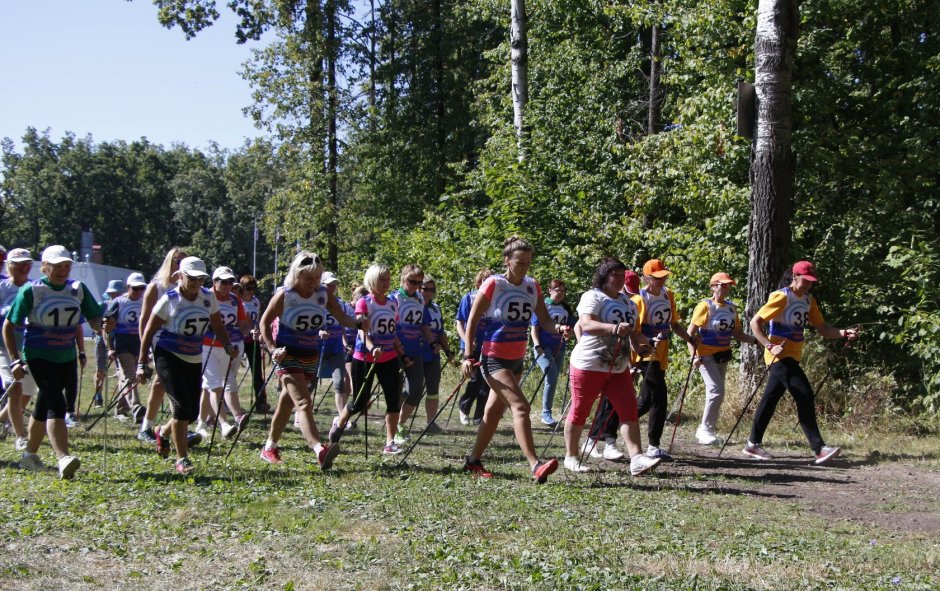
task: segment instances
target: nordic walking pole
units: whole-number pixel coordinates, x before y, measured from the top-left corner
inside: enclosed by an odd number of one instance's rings
[[[550,446],[557,432],[559,427],[563,422],[564,418],[569,410],[569,405],[572,400],[567,400],[562,410],[561,414],[562,420],[557,421],[553,428],[548,441],[539,455],[539,458],[543,458],[545,454]]]
[[[565,341],[562,338],[556,346],[551,356],[546,356],[543,348],[543,356],[549,360],[549,367],[554,368],[557,375],[558,371],[554,360]],[[546,379],[547,372],[543,371],[541,378],[533,393],[529,399],[529,406],[531,407],[543,384]],[[533,363],[537,366],[538,356]]]
[[[219,419],[224,403],[225,388],[226,388],[231,370],[233,360],[230,356],[228,366],[224,378],[218,405],[215,410],[215,415],[213,423],[213,427],[207,452],[206,462],[208,463],[211,458],[212,450],[214,445],[214,441]],[[212,393],[209,389],[210,405],[211,406]]]
[[[123,387],[122,387],[116,391],[112,399],[104,410],[104,412],[100,415],[89,425],[85,429],[85,433],[90,432],[95,425],[103,418],[106,418],[110,411],[115,407],[122,396],[129,390],[132,385],[136,383],[136,379],[128,379]],[[107,373],[105,379],[105,387],[107,384]],[[105,428],[107,424],[105,420]]]
[[[397,466],[402,466],[407,458],[427,432],[430,425],[434,423],[459,392],[460,389],[466,381],[468,377],[463,377],[448,397],[440,407],[434,417],[412,444],[408,450],[402,457]]]
[[[778,361],[777,355],[774,355],[770,365],[767,365],[766,369],[758,383],[747,399],[744,406],[727,438],[725,439],[717,457],[720,458],[725,448],[738,427],[751,402],[764,383],[770,372],[772,364]],[[778,344],[781,346],[787,341],[784,341]]]
[[[325,348],[321,340],[321,345],[319,353],[319,357],[316,372],[313,391],[311,395],[311,400],[315,402],[317,395],[317,391],[319,387],[320,379],[320,375],[322,367],[324,355],[324,350]],[[318,402],[313,406],[313,413],[317,412],[325,399],[327,394],[332,388],[327,388]]]
[[[225,457],[227,461],[240,437],[241,430],[237,430],[235,437],[229,450]],[[246,422],[250,419],[257,406],[258,399],[257,393],[250,408],[247,415]],[[271,379],[275,373],[276,368],[272,366],[271,370],[268,374],[261,387],[259,390],[263,390]]]
[[[94,405],[94,396],[92,400],[87,408],[84,416],[90,414],[92,406]],[[107,372],[109,371],[111,364],[114,360],[109,359],[104,372],[105,377],[107,376]],[[106,391],[108,388],[102,388]]]
[[[79,364],[80,369],[79,378],[78,390],[76,404],[75,402],[76,420],[81,418],[80,412],[81,408],[81,397],[83,385],[84,367]]]
[[[693,371],[697,352],[697,347],[693,347],[693,354],[690,360],[689,369],[683,388],[680,395],[678,413],[675,418],[672,434],[667,452],[671,454],[678,427],[681,421],[681,417],[684,401]]]

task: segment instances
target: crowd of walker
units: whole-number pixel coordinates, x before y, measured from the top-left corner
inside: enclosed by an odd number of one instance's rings
[[[27,249],[0,250],[6,274],[0,274],[0,318],[3,328],[0,361],[3,394],[0,428],[11,431],[22,469],[43,470],[39,449],[47,434],[62,478],[72,478],[81,462],[69,452],[69,429],[77,424],[80,371],[86,364],[82,326],[86,321],[96,334],[95,406],[141,424],[138,438],[166,458],[175,451],[175,470],[185,476],[195,470],[187,450],[209,437],[238,438],[253,412],[274,412],[259,459],[276,465],[283,462],[279,442],[291,416],[322,470],[329,470],[339,454],[342,437],[370,407],[374,380],[381,389],[386,407],[384,455],[400,454],[422,401],[428,418],[422,434],[441,433],[439,392],[443,357],[453,358],[441,307],[434,301],[438,283],[414,263],[401,269],[399,288],[393,288],[390,269],[372,263],[348,303],[337,297],[339,280],[313,252],[301,251],[293,258],[282,284],[265,307],[256,297],[257,279],[220,265],[210,276],[204,262],[173,246],[149,283],[140,272],[110,283],[100,303],[83,283],[71,278],[72,258],[65,246],[53,245],[41,252],[41,279],[28,280],[34,260]],[[555,397],[567,352],[570,396],[564,404],[564,469],[576,473],[590,471],[587,457],[627,461],[634,477],[672,459],[662,439],[668,412],[666,373],[673,334],[686,342],[690,357],[689,376],[697,367],[706,387],[704,411],[695,435],[701,445],[722,445],[716,431],[733,340],[765,348],[766,382],[743,454],[758,461],[773,457],[763,446],[764,433],[784,392],[790,392],[816,465],[837,457],[840,448],[826,445],[818,428],[812,388],[800,364],[805,326],[812,325],[823,338],[857,340],[859,329],[828,326],[810,290],[818,280],[814,264],[801,260],[787,270],[779,288],[749,321],[750,335],[743,330],[736,305],[728,298],[736,281],[724,271],[710,277],[711,296],[697,304],[685,327],[667,282],[671,272],[661,259],[646,260],[640,276],[615,257],[604,258],[574,311],[566,301],[566,284],[551,279],[547,296],[528,273],[534,252],[529,242],[514,236],[503,243],[504,272],[478,271],[474,288],[462,298],[455,320],[462,355],[459,406],[460,423],[478,428],[462,470],[481,478],[494,476],[483,465],[484,454],[508,408],[516,440],[536,482],[543,483],[558,468],[558,459],[537,454],[528,402],[521,385],[530,339],[534,366],[542,371],[541,423],[556,430]],[[325,437],[315,422],[311,387],[322,378],[332,378],[336,415]],[[249,366],[252,409],[242,409],[236,376],[244,356]],[[113,362],[120,380],[110,401],[104,400],[105,382]],[[267,386],[274,375],[278,398],[272,410],[267,399]],[[167,396],[171,407],[166,424],[154,424]],[[642,447],[639,418],[648,414],[647,447]],[[585,441],[581,435],[595,402],[599,404]],[[27,425],[24,414],[32,397],[36,399]],[[141,387],[150,382],[146,404]],[[274,364],[266,377],[265,359]]]

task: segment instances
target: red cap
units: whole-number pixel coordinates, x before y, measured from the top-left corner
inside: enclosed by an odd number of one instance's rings
[[[624,286],[627,292],[631,294],[638,294],[640,289],[640,278],[634,271],[626,269],[624,279]]]
[[[792,268],[793,275],[799,275],[808,280],[813,282],[818,281],[817,272],[814,265],[808,261],[797,261]]]
[[[658,278],[664,278],[672,273],[665,267],[665,265],[661,259],[651,259],[644,264],[643,273],[646,276],[650,276]]]
[[[718,272],[713,275],[710,280],[710,285],[714,285],[718,283],[736,285],[736,281],[727,273],[723,272]]]

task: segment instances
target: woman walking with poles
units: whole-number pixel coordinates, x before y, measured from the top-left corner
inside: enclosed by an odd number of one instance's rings
[[[533,316],[531,332],[535,362],[544,374],[544,382],[541,419],[542,423],[549,427],[554,427],[557,422],[553,417],[552,412],[553,403],[561,368],[564,362],[566,349],[565,342],[561,337],[550,331],[546,331],[538,325],[538,319]],[[574,327],[573,314],[568,304],[564,301],[566,296],[566,284],[561,280],[556,278],[550,282],[549,295],[545,300],[545,304],[550,315],[555,323]]]
[[[469,352],[464,350],[466,335],[467,322],[475,299],[483,282],[492,275],[492,271],[488,269],[481,269],[475,276],[475,288],[463,296],[459,305],[456,317],[456,327],[460,341],[461,352],[465,356],[470,355],[478,361],[481,357],[481,350],[489,319],[484,316],[479,319],[473,341],[478,349]],[[467,386],[458,403],[460,421],[462,425],[481,424],[485,407],[489,394],[489,388],[479,367],[475,366],[471,375],[467,382]],[[475,409],[471,418],[471,412],[475,403]]]
[[[205,263],[196,257],[187,257],[179,262],[178,281],[175,289],[170,289],[157,301],[141,338],[141,351],[138,359],[137,376],[140,383],[145,383],[152,373],[148,365],[147,352],[156,335],[153,353],[156,372],[172,402],[172,418],[164,426],[154,428],[157,451],[163,458],[169,455],[169,441],[173,442],[177,455],[175,470],[182,475],[188,475],[195,469],[188,456],[188,425],[197,419],[202,388],[202,350],[203,338],[210,325],[222,344],[225,358],[237,357],[237,350],[231,344],[220,313],[218,300],[212,292],[203,286],[207,274]]]
[[[403,351],[402,358],[405,377],[405,388],[402,393],[404,397],[401,409],[395,443],[401,446],[408,439],[405,422],[416,411],[425,391],[424,365],[421,352],[424,344],[432,341],[433,337],[428,326],[423,322],[426,305],[422,289],[425,275],[420,266],[410,263],[401,270],[401,288],[395,292],[394,296],[398,301],[399,308],[396,326],[397,335]],[[428,415],[429,421],[434,415]]]
[[[83,283],[69,278],[73,262],[67,248],[54,244],[43,251],[41,268],[43,276],[38,280],[26,284],[19,290],[3,325],[3,340],[11,361],[10,366],[14,380],[22,380],[26,364],[38,387],[38,395],[28,430],[28,441],[20,463],[22,467],[36,472],[44,466],[37,453],[45,432],[47,433],[58,461],[59,477],[65,479],[71,478],[80,465],[79,459],[70,455],[65,417],[68,397],[77,391],[77,359],[75,343],[76,328],[84,316],[93,330],[99,333],[102,314],[101,307]],[[27,321],[21,358],[15,335],[16,328]]]
[[[130,273],[125,283],[127,290],[125,294],[112,298],[108,303],[104,318],[115,321],[113,330],[109,333],[110,347],[108,355],[117,360],[121,379],[119,387],[123,393],[129,409],[136,419],[143,420],[146,409],[140,404],[136,381],[136,373],[135,364],[140,352],[140,342],[139,321],[142,303],[142,297],[147,284],[142,273]]]
[[[330,469],[340,447],[323,443],[313,416],[313,405],[308,384],[316,379],[321,350],[321,330],[325,328],[328,314],[332,314],[342,326],[355,326],[355,320],[344,313],[337,300],[321,282],[324,268],[318,255],[302,250],[293,258],[282,287],[275,293],[261,318],[261,336],[275,365],[274,369],[282,386],[267,440],[259,456],[271,464],[281,464],[282,460],[278,443],[292,411],[296,408],[301,432],[306,442],[316,454],[321,470]],[[274,319],[278,320],[277,337],[272,334]]]
[[[773,458],[762,446],[763,436],[781,397],[788,389],[796,404],[799,422],[814,453],[814,464],[822,464],[839,455],[840,448],[825,445],[817,424],[813,390],[800,364],[805,326],[812,324],[821,336],[830,339],[846,338],[849,342],[858,339],[858,328],[838,329],[827,324],[815,300],[808,292],[818,280],[818,274],[813,264],[808,261],[798,261],[785,273],[782,282],[784,287],[770,294],[768,301],[751,319],[750,324],[755,340],[765,347],[764,358],[769,374],[763,395],[756,409],[750,437],[743,451],[745,455],[758,460],[767,460]],[[764,323],[769,323],[769,329],[765,334]]]
[[[491,390],[473,448],[466,460],[463,470],[487,479],[493,475],[482,466],[481,458],[491,440],[506,409],[511,408],[515,436],[528,462],[534,480],[541,485],[558,467],[557,459],[553,458],[545,462],[540,461],[536,453],[529,416],[530,406],[519,384],[527,347],[528,331],[533,313],[537,317],[540,326],[568,338],[570,334],[569,326],[555,323],[547,311],[538,282],[527,275],[533,255],[533,247],[523,239],[513,236],[504,241],[503,257],[506,270],[505,274],[492,276],[483,283],[471,309],[465,333],[465,352],[462,370],[464,377],[469,378],[475,369],[476,358],[465,353],[476,351],[475,335],[478,323],[484,315],[490,319],[482,344],[481,369]]]
[[[398,425],[401,389],[399,351],[401,346],[396,335],[396,319],[399,315],[399,301],[387,295],[391,284],[390,271],[385,265],[373,264],[366,271],[363,283],[368,293],[357,301],[355,306],[356,320],[360,326],[352,362],[352,382],[354,398],[342,411],[330,433],[330,441],[337,444],[352,416],[368,412],[373,378],[377,378],[383,391],[386,403],[386,443],[383,450],[384,454],[399,454],[402,450],[394,440]]]
[[[0,339],[0,374],[7,397],[7,402],[0,411],[0,426],[9,420],[15,434],[14,446],[16,451],[21,452],[27,448],[26,426],[23,421],[24,410],[29,400],[36,392],[36,385],[31,374],[26,373],[20,381],[15,380],[11,368],[12,358],[4,343]],[[3,323],[21,287],[27,283],[33,260],[28,250],[20,248],[10,250],[6,262],[8,276],[0,282],[0,326]],[[13,327],[17,352],[22,353],[25,326],[19,325]]]
[[[655,343],[652,353],[636,357],[644,377],[639,402],[639,416],[649,413],[648,428],[648,442],[647,456],[671,462],[672,457],[661,448],[661,439],[668,410],[666,375],[668,365],[669,343],[673,332],[694,347],[696,343],[687,333],[677,312],[673,292],[664,286],[671,273],[660,259],[651,259],[644,264],[643,276],[646,286],[634,299],[640,315],[642,334]]]
[[[582,335],[570,358],[570,373],[572,404],[565,424],[566,470],[585,473],[589,468],[583,465],[579,456],[581,432],[595,400],[601,394],[617,412],[609,415],[606,420],[616,417],[631,458],[630,470],[633,475],[640,475],[658,464],[662,460],[644,455],[641,447],[635,390],[629,368],[631,344],[635,350],[649,349],[649,339],[641,334],[638,311],[634,302],[621,292],[626,266],[616,258],[606,258],[596,270],[591,289],[583,294],[577,308]]]
[[[240,295],[244,309],[253,328],[244,334],[245,354],[248,360],[252,378],[252,391],[256,412],[265,413],[270,412],[270,407],[267,401],[267,396],[263,389],[262,347],[260,341],[260,332],[258,328],[262,311],[260,299],[256,296],[257,288],[257,280],[251,274],[245,274],[238,280],[242,290]]]
[[[425,303],[423,323],[426,335],[421,347],[421,357],[420,361],[423,365],[425,397],[425,408],[427,419],[426,433],[442,433],[443,429],[432,419],[437,415],[439,406],[439,391],[442,370],[441,357],[442,350],[450,359],[450,351],[448,341],[443,322],[443,316],[440,306],[433,301],[436,296],[437,290],[435,278],[429,275],[425,275],[422,291]]]
[[[730,345],[732,338],[741,343],[755,343],[755,338],[743,332],[735,304],[727,298],[736,282],[728,273],[720,272],[712,276],[710,282],[712,297],[701,301],[695,308],[687,331],[690,336],[701,335],[701,340],[697,350],[689,345],[690,353],[693,357],[693,367],[697,367],[704,381],[706,393],[702,420],[696,431],[696,437],[699,443],[705,445],[720,445],[721,441],[715,432],[722,402],[725,394],[725,381],[728,364],[732,357]]]

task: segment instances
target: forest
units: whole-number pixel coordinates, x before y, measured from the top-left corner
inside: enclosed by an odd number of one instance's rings
[[[527,0],[522,19],[513,20],[509,2],[489,0],[230,0],[154,0],[154,22],[193,38],[229,9],[239,17],[232,41],[265,40],[241,72],[253,88],[253,102],[244,109],[265,136],[234,150],[155,145],[143,138],[105,143],[67,133],[56,139],[40,127],[25,129],[17,144],[4,137],[0,167],[0,245],[38,250],[51,243],[77,245],[82,229],[93,229],[109,264],[154,272],[168,247],[177,244],[215,264],[250,272],[254,223],[259,226],[258,273],[269,293],[276,283],[275,247],[282,267],[298,245],[323,253],[347,290],[373,260],[396,268],[415,261],[437,279],[444,311],[452,314],[479,267],[499,268],[502,239],[515,233],[537,245],[532,275],[544,284],[555,276],[566,281],[573,299],[586,288],[601,257],[615,255],[637,270],[647,258],[663,258],[674,272],[670,282],[684,316],[708,293],[708,278],[719,269],[740,280],[734,299],[747,297],[754,142],[736,134],[736,85],[755,81],[755,36],[758,2],[742,0]],[[812,259],[823,277],[815,292],[832,324],[864,326],[862,346],[824,351],[832,372],[842,380],[888,380],[892,405],[914,414],[934,415],[940,406],[940,199],[940,12],[931,0],[796,0],[776,3],[797,10],[791,98],[792,197],[784,194],[788,240],[775,254],[782,260]],[[518,73],[525,76],[525,93],[513,95]]]

